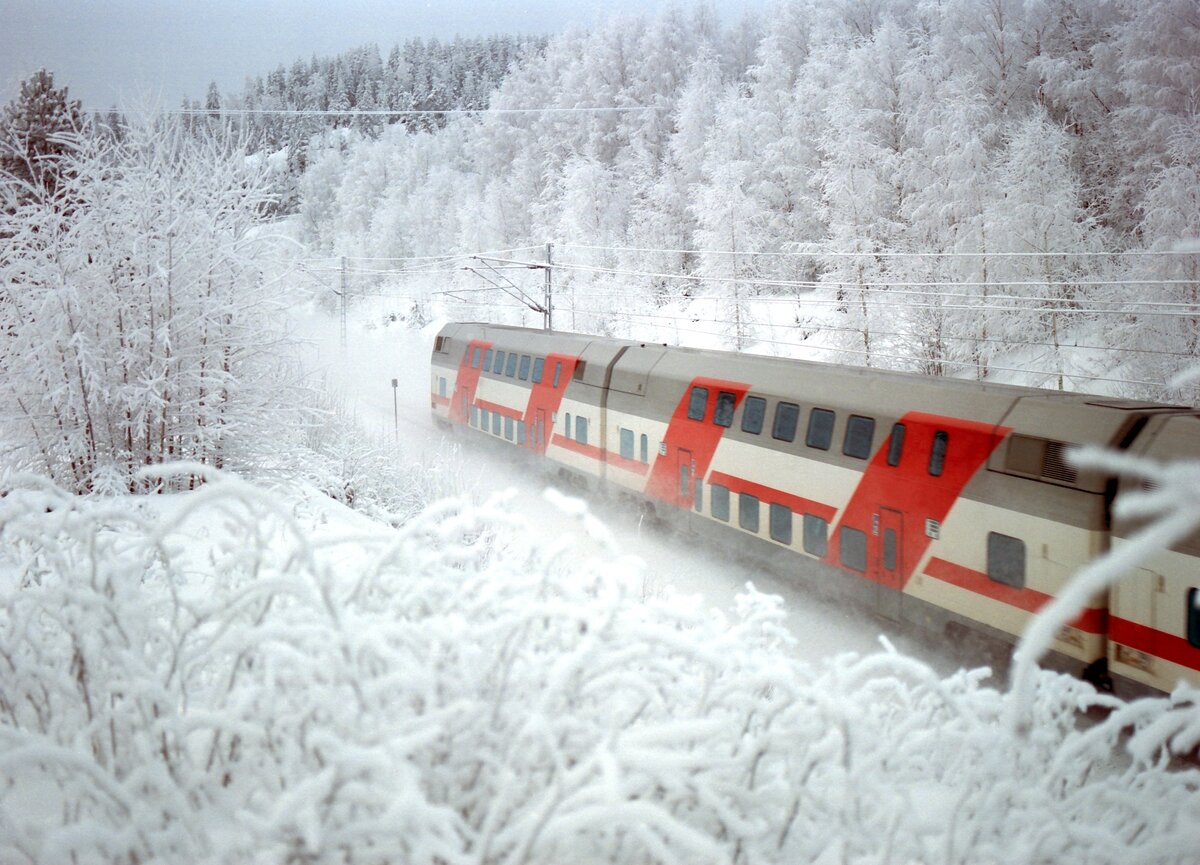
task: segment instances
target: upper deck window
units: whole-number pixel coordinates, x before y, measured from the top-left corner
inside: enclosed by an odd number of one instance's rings
[[[777,405],[773,424],[772,435],[776,440],[788,442],[794,441],[800,412],[799,406],[792,403],[782,402]]]
[[[705,418],[707,404],[708,390],[702,387],[694,386],[691,391],[687,412],[687,417],[692,420],[697,420],[701,421]]]
[[[736,397],[733,393],[721,391],[718,395],[715,408],[713,421],[716,425],[728,428],[732,425],[736,401]]]
[[[754,434],[761,433],[765,417],[766,400],[760,397],[750,396],[745,399],[741,428],[743,432]]]

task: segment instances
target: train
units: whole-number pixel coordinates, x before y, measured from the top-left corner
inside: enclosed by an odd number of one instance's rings
[[[1098,445],[1162,461],[1200,457],[1200,412],[1193,408],[839,365],[482,323],[447,323],[435,338],[431,361],[431,409],[436,423],[519,450],[587,483],[612,488],[697,535],[746,544],[781,571],[845,591],[885,618],[943,632],[1015,642],[1029,621],[1083,565],[1129,539],[1139,526],[1114,516],[1113,501],[1134,481],[1076,469],[1066,456],[1074,446]],[[1057,636],[1051,658],[1103,688],[1136,693],[1171,691],[1180,681],[1200,685],[1200,531],[1151,559],[1108,591],[1097,595]]]

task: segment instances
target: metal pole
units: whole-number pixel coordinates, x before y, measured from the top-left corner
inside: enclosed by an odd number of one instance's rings
[[[347,345],[347,276],[346,259],[343,255],[340,260],[341,274],[341,299],[340,322],[340,335],[341,347],[344,355]]]
[[[397,444],[399,440],[398,421],[398,399],[397,394],[398,382],[398,378],[393,378],[391,382],[393,389],[394,415],[394,423],[395,437]]]
[[[545,302],[544,329],[550,332],[553,328],[553,323],[552,318],[553,310],[552,287],[552,243],[546,243],[545,293]]]

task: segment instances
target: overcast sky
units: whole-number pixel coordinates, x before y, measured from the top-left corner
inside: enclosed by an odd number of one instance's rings
[[[298,58],[332,55],[368,42],[377,43],[385,54],[392,44],[413,37],[479,36],[500,33],[554,33],[572,24],[590,25],[612,12],[662,9],[670,0],[394,0],[206,0],[0,0],[0,88],[5,104],[18,92],[20,82],[42,66],[54,73],[56,82],[91,110],[156,101],[175,107],[184,96],[202,100],[209,82],[215,80],[223,93],[240,93],[247,75],[265,74],[282,63],[288,65]],[[764,0],[714,0],[725,21],[735,21],[746,8],[762,8]],[[694,0],[676,0],[689,6]]]

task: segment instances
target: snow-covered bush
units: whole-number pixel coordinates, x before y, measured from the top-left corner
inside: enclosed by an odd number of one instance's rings
[[[748,589],[729,622],[684,596],[641,600],[637,562],[583,560],[569,538],[539,541],[503,498],[478,507],[446,500],[399,530],[379,528],[320,495],[304,498],[220,477],[192,494],[146,498],[77,499],[34,478],[5,483],[0,513],[0,862],[369,862],[373,863],[744,862],[1190,862],[1200,840],[1195,814],[1200,772],[1170,767],[1161,731],[1195,722],[1197,693],[1121,707],[1076,680],[1038,673],[1029,704],[1032,735],[1021,735],[1003,722],[1008,696],[982,685],[982,670],[941,678],[918,662],[887,652],[811,665],[794,660],[779,601]],[[1081,710],[1102,702],[1116,707],[1110,720],[1077,730]],[[1127,728],[1138,748],[1119,747]]]
[[[304,401],[281,362],[283,353],[278,311],[272,307],[262,273],[259,213],[267,201],[265,171],[223,135],[166,120],[149,120],[123,128],[121,136],[83,136],[59,160],[60,183],[21,204],[0,233],[0,430],[3,463],[41,471],[73,491],[132,491],[134,473],[143,466],[176,459],[242,468],[260,457],[264,441],[275,441]]]

